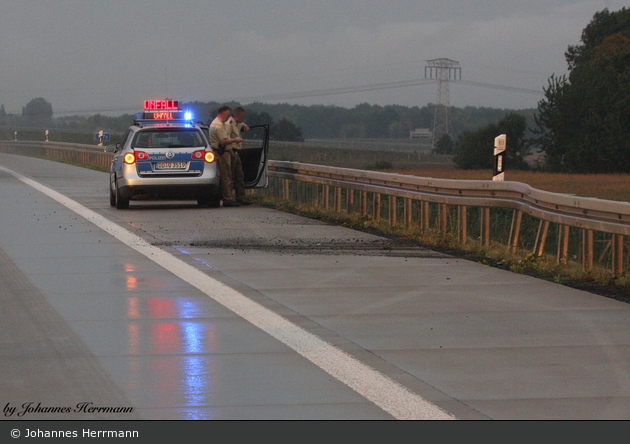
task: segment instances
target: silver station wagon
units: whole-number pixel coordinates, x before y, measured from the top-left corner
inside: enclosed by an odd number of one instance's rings
[[[208,139],[208,128],[198,124],[193,124],[191,120],[157,120],[150,117],[154,115],[173,117],[173,113],[154,113],[145,111],[136,115],[135,122],[124,135],[121,142],[107,147],[106,151],[112,152],[113,156],[110,171],[110,204],[118,209],[128,209],[132,200],[196,200],[200,206],[219,207],[221,200],[217,154],[211,149]],[[244,171],[246,188],[258,188],[267,186],[267,158],[269,134],[268,124],[251,128],[250,134],[255,136],[246,141],[240,153]]]

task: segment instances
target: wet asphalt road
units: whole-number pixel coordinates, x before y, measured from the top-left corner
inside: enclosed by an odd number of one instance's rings
[[[0,154],[0,165],[28,176],[82,204],[339,349],[454,416],[465,419],[630,419],[630,314],[629,305],[595,295],[457,259],[423,249],[407,249],[382,238],[259,207],[204,209],[190,203],[133,202],[130,211],[117,211],[108,205],[107,174],[37,159]],[[93,402],[95,406],[134,406],[133,413],[26,414],[24,419],[263,419],[392,419],[390,414],[286,345],[72,211],[6,173],[0,172],[0,353],[0,404],[16,406],[33,401],[52,406]]]

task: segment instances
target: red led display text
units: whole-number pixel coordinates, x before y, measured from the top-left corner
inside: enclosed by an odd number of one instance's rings
[[[179,110],[178,101],[172,100],[149,100],[144,102],[144,110]]]

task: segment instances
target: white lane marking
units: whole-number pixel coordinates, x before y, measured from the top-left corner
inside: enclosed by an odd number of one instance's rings
[[[0,167],[4,171],[53,199],[84,218],[204,293],[214,300],[280,341],[397,419],[420,420],[440,420],[456,418],[390,378],[380,373],[341,350],[299,327],[281,316],[255,302],[228,286],[216,280],[167,252],[150,244],[142,238],[58,192],[14,171]]]

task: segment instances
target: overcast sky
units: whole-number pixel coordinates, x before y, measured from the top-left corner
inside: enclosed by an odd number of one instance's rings
[[[305,92],[422,79],[427,59],[449,58],[460,62],[463,80],[542,91],[551,73],[566,73],[564,54],[569,44],[578,44],[582,30],[597,12],[607,7],[613,12],[627,5],[625,1],[585,0],[398,0],[378,1],[356,0],[240,0],[236,1],[161,0],[0,0],[0,101],[8,112],[18,113],[31,98],[43,97],[52,103],[55,114],[90,113],[121,114],[142,107],[142,100],[166,97],[182,101],[237,100],[247,103],[262,97],[268,102],[338,105],[352,107],[359,103],[414,105],[422,106],[436,101],[437,89],[435,84],[322,96],[288,98]],[[511,108],[535,107],[542,96],[535,94],[450,84],[451,105]]]

